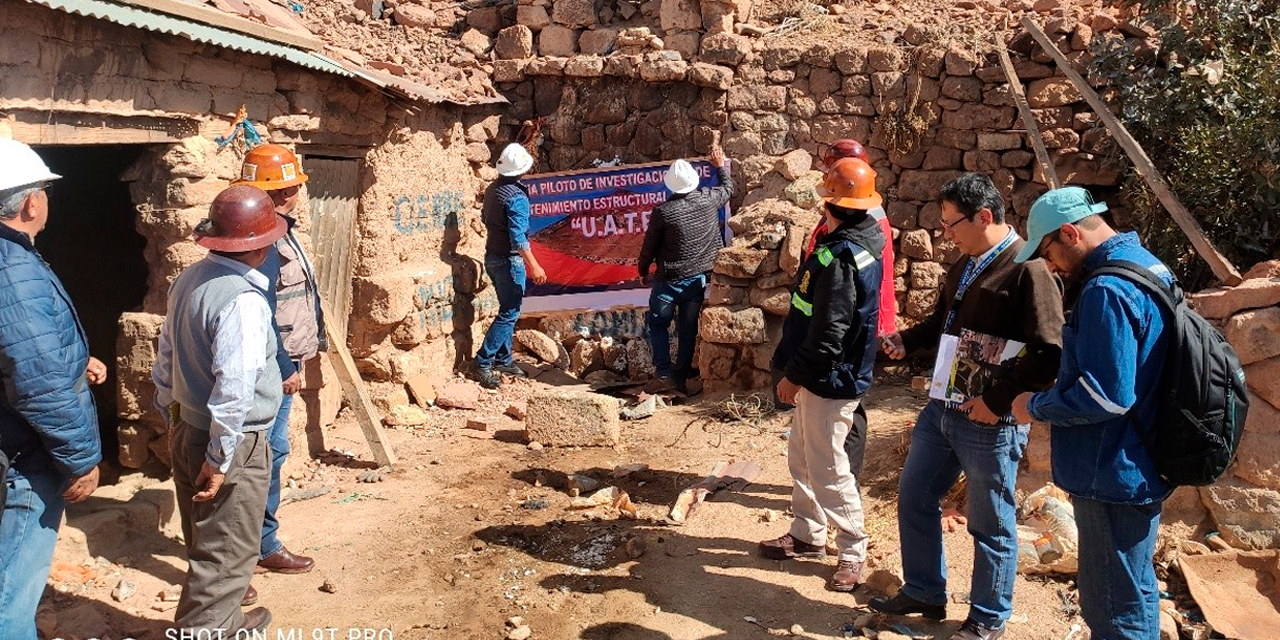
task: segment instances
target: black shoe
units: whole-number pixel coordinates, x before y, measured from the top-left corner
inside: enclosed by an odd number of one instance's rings
[[[966,619],[959,629],[952,635],[950,636],[950,640],[997,640],[1003,636],[1005,630],[1004,626],[992,629],[985,626],[971,619]]]
[[[527,373],[515,363],[503,365],[501,364],[495,365],[491,368],[496,372],[509,375],[515,378],[528,378]]]
[[[492,368],[488,368],[477,366],[474,373],[475,380],[483,387],[487,389],[496,389],[500,387],[502,383],[501,376]]]
[[[942,620],[946,618],[946,605],[930,605],[919,601],[900,591],[891,598],[873,598],[869,604],[870,608],[878,612],[896,615],[920,614],[926,618],[934,620]]]

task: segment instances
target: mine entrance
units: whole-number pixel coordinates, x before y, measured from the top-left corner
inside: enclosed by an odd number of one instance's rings
[[[36,149],[52,171],[64,177],[48,188],[50,216],[46,229],[37,237],[36,246],[63,283],[72,299],[87,336],[91,354],[107,365],[109,376],[104,384],[94,387],[105,459],[114,462],[118,448],[116,345],[119,318],[122,313],[139,309],[147,290],[147,266],[144,256],[145,241],[135,228],[136,213],[127,185],[119,178],[139,157],[146,147],[138,145],[103,145],[99,146],[50,146]]]

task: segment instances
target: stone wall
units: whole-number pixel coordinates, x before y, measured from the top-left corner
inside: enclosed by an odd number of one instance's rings
[[[1260,263],[1244,275],[1245,281],[1236,287],[1211,289],[1190,296],[1191,304],[1200,314],[1221,327],[1224,335],[1236,351],[1245,367],[1247,385],[1251,391],[1249,412],[1235,461],[1224,478],[1211,486],[1199,488],[1200,498],[1221,535],[1231,546],[1242,549],[1280,548],[1280,260]]]
[[[206,254],[189,237],[215,196],[237,175],[242,156],[235,144],[219,150],[212,138],[225,132],[230,118],[243,103],[264,139],[292,145],[304,158],[311,152],[354,158],[361,164],[357,218],[358,239],[352,248],[355,274],[349,345],[384,408],[389,408],[406,377],[429,368],[452,367],[494,305],[492,291],[471,294],[480,289],[478,199],[483,182],[493,178],[490,143],[499,136],[497,108],[403,104],[349,78],[313,71],[290,63],[54,11],[24,2],[0,0],[11,20],[0,26],[0,64],[0,119],[40,114],[38,121],[90,113],[125,129],[178,122],[164,130],[185,132],[178,142],[151,144],[124,176],[138,210],[137,229],[146,241],[148,291],[142,308],[121,317],[118,337],[119,461],[126,467],[139,468],[154,456],[167,463],[164,421],[155,410],[150,374],[169,286],[180,272]],[[313,431],[336,415],[340,399],[326,355],[304,371],[304,391],[293,408],[292,426]],[[310,244],[306,186],[297,212],[302,243]],[[101,142],[111,143],[111,131],[104,131]]]
[[[547,117],[542,170],[567,170],[617,158],[628,164],[704,154],[718,135],[732,160],[736,186],[733,246],[722,255],[712,286],[711,305],[702,321],[699,367],[711,385],[757,388],[767,381],[768,355],[786,311],[785,290],[799,265],[799,251],[817,219],[816,159],[826,144],[846,136],[866,144],[894,231],[899,322],[908,326],[933,312],[945,268],[960,257],[955,246],[943,239],[937,194],[944,184],[966,170],[990,174],[1006,200],[1011,220],[1021,227],[1031,203],[1048,187],[1021,127],[1003,69],[993,54],[978,52],[959,43],[915,39],[915,44],[873,45],[839,42],[799,44],[780,38],[749,38],[720,28],[700,30],[695,52],[672,50],[665,36],[623,30],[609,47],[583,48],[581,43],[608,29],[599,23],[579,34],[577,50],[541,46],[548,30],[574,26],[552,18],[506,27],[494,39],[495,76],[517,120]],[[1061,181],[1089,186],[1099,198],[1113,199],[1120,175],[1104,158],[1115,146],[1077,91],[1023,32],[1010,41],[1011,55]],[[1127,37],[1111,14],[1086,15],[1060,10],[1046,20],[1045,28],[1074,62],[1087,63],[1087,48],[1099,39]]]

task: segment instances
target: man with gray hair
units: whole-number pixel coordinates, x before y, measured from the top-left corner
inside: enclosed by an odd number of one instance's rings
[[[87,341],[67,291],[33,246],[34,237],[46,227],[49,211],[45,186],[58,178],[29,146],[13,140],[0,138],[0,378],[4,382],[0,396],[0,460],[10,462],[3,479],[3,515],[0,522],[0,639],[37,640],[35,613],[49,573],[65,502],[82,502],[97,488],[102,451],[95,405],[89,386],[105,379],[106,367],[89,356]]]

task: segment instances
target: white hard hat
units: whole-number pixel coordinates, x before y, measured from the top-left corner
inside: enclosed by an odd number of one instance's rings
[[[29,185],[33,186],[60,178],[60,175],[52,173],[36,152],[27,145],[12,139],[0,138],[0,190],[6,190]]]
[[[693,191],[699,187],[700,177],[692,165],[685,160],[680,159],[673,162],[664,177],[664,182],[667,188],[676,194],[685,194]]]
[[[518,143],[510,143],[502,152],[496,164],[496,169],[500,175],[510,177],[519,176],[529,171],[533,164],[533,159],[527,150]]]

